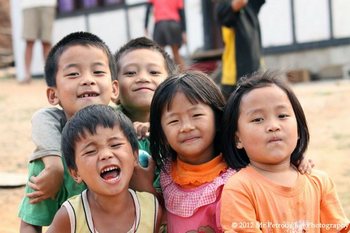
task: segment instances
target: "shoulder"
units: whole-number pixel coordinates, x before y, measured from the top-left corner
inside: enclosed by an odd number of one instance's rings
[[[246,167],[241,169],[232,175],[230,177],[225,184],[224,189],[229,189],[233,188],[237,189],[237,187],[244,186],[248,186],[257,179],[254,174],[254,173],[250,167]]]
[[[39,119],[48,119],[59,120],[66,119],[65,114],[63,110],[55,107],[49,107],[47,108],[42,108],[38,110],[33,114],[32,119],[32,120]]]
[[[69,216],[67,210],[65,206],[62,206],[57,212],[52,223],[49,228],[47,232],[49,233],[58,232],[71,232],[71,225]]]
[[[321,191],[325,191],[331,189],[333,189],[334,185],[333,181],[332,180],[326,172],[320,170],[314,169],[313,169],[311,173],[312,174],[306,174],[305,176],[309,179],[311,183],[321,189]]]
[[[133,196],[137,198],[137,199],[140,203],[151,203],[152,205],[156,205],[154,204],[158,203],[157,198],[152,193],[146,192],[140,192],[129,189],[129,191]]]

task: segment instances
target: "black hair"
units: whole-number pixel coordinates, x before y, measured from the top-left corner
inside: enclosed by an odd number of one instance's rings
[[[112,80],[116,80],[116,66],[114,58],[110,50],[106,44],[97,36],[91,33],[87,32],[74,32],[69,34],[60,40],[50,51],[46,60],[45,67],[45,79],[48,87],[56,87],[56,77],[58,69],[58,65],[60,57],[63,53],[65,51],[69,48],[73,46],[79,45],[84,46],[90,46],[98,48],[102,50],[107,56]]]
[[[167,159],[175,160],[177,156],[176,152],[169,145],[162,129],[161,123],[161,119],[164,109],[169,107],[174,97],[178,92],[182,92],[188,99],[192,103],[202,103],[210,106],[214,113],[215,119],[216,134],[214,140],[214,150],[215,155],[219,155],[222,151],[221,144],[221,123],[224,105],[225,105],[225,100],[219,88],[209,76],[204,73],[197,71],[188,71],[171,76],[159,85],[154,94],[151,105],[150,114],[150,148],[151,154],[155,161],[157,161],[159,167],[163,168]]]
[[[116,111],[111,107],[107,105],[90,105],[80,110],[68,121],[63,130],[62,135],[62,143],[61,141],[62,152],[68,168],[73,169],[77,169],[75,161],[75,152],[76,144],[80,139],[88,136],[87,133],[89,133],[93,135],[96,134],[96,130],[97,126],[102,126],[105,128],[113,128],[118,126],[125,136],[129,142],[131,146],[134,153],[138,154],[138,143],[137,136],[132,123],[129,118],[122,113],[118,111]]]
[[[238,128],[238,123],[240,112],[240,105],[243,96],[255,89],[273,85],[275,85],[282,89],[286,94],[292,106],[296,119],[297,123],[299,140],[298,141],[296,147],[292,153],[290,161],[294,166],[298,167],[308,146],[309,140],[309,132],[305,115],[300,103],[293,91],[283,79],[283,77],[281,73],[277,71],[268,71],[264,72],[256,72],[249,76],[240,79],[235,90],[231,95],[224,110],[223,123],[223,156],[230,167],[234,169],[240,169],[245,167],[251,162],[244,149],[237,149],[234,138]]]
[[[117,66],[117,77],[120,71],[120,59],[126,54],[132,51],[139,49],[148,49],[152,50],[157,51],[162,55],[165,61],[166,69],[168,73],[168,75],[172,75],[176,73],[178,69],[175,63],[164,49],[154,41],[145,37],[139,37],[129,41],[118,50],[115,55],[115,59]]]

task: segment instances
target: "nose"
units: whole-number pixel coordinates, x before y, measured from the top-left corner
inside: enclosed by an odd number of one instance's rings
[[[195,128],[191,120],[189,119],[186,119],[182,120],[182,122],[180,132],[188,132],[194,129]]]
[[[146,71],[143,71],[139,72],[138,76],[136,80],[138,81],[136,82],[149,82],[150,80],[149,73]]]
[[[270,132],[275,132],[280,130],[280,126],[277,120],[271,120],[268,122],[267,131]]]
[[[94,76],[88,73],[87,73],[83,75],[82,80],[82,85],[95,85],[96,83],[96,81],[94,77],[92,77]]]
[[[108,149],[103,149],[105,150],[101,150],[100,153],[101,153],[100,155],[100,159],[103,160],[107,160],[112,158],[113,157],[113,153]]]

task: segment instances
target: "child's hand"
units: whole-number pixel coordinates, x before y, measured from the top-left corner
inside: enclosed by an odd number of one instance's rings
[[[298,167],[298,169],[301,174],[305,174],[306,173],[310,174],[312,169],[315,165],[312,159],[307,159],[303,158],[300,163]]]
[[[155,174],[155,164],[154,160],[150,157],[149,156],[148,162],[148,166],[145,168],[141,166],[139,164],[135,167],[132,178],[131,178],[129,186],[131,189],[139,191],[144,191],[149,192],[155,194],[156,192],[153,186],[153,182]]]
[[[63,170],[64,172],[62,161],[59,156],[47,156],[42,158],[45,165],[44,170],[37,176],[32,176],[29,181],[28,186],[36,191],[27,194],[27,196],[30,200],[30,204],[35,204],[49,198],[55,198],[56,194],[60,190],[63,180]]]
[[[139,140],[140,139],[147,138],[149,135],[149,129],[150,125],[149,122],[134,122],[133,125],[137,134]]]

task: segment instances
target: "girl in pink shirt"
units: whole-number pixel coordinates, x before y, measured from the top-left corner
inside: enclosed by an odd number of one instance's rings
[[[181,74],[169,77],[157,89],[152,100],[150,118],[150,143],[151,153],[155,161],[161,161],[158,165],[161,169],[160,181],[167,213],[168,232],[219,232],[219,228],[217,216],[217,209],[223,185],[230,176],[234,174],[234,170],[228,167],[221,154],[221,118],[224,105],[224,98],[215,83],[204,73],[192,71],[188,71]]]

